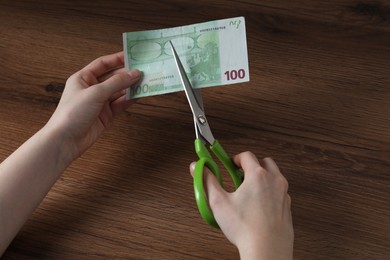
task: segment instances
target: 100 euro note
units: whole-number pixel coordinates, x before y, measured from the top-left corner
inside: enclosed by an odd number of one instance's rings
[[[138,69],[143,72],[143,76],[137,86],[127,90],[127,98],[136,98],[175,92],[183,90],[178,70],[175,63],[169,41],[171,41],[177,52],[191,83],[194,88],[200,88],[230,84],[249,81],[249,71],[246,38],[245,21],[244,17],[239,17],[165,29],[123,33],[123,40],[125,60],[125,68],[130,69]]]

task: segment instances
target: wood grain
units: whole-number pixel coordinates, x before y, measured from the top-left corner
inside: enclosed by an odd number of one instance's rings
[[[390,252],[390,7],[389,1],[310,1],[306,0],[290,1],[205,1],[95,1],[91,3],[76,1],[20,1],[2,0],[0,4],[0,161],[4,159],[46,122],[56,107],[67,78],[95,58],[122,49],[121,32],[163,28],[243,15],[246,19],[251,82],[203,90],[204,102],[213,131],[230,154],[251,150],[260,157],[271,156],[276,160],[289,182],[295,232],[294,259],[388,259]],[[187,170],[190,162],[196,159],[193,149],[193,128],[191,115],[183,93],[165,95],[139,99],[126,113],[117,118],[113,125],[94,146],[68,168],[4,254],[3,259],[44,258],[49,259],[110,258],[141,259],[238,259],[236,248],[229,243],[220,232],[205,225],[198,214],[193,197],[192,180]]]

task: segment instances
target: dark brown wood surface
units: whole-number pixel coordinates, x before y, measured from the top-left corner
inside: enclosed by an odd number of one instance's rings
[[[295,259],[390,259],[390,2],[378,0],[286,1],[220,1],[89,1],[21,1],[1,0],[0,7],[0,155],[1,161],[44,125],[57,106],[66,78],[95,58],[122,50],[122,32],[163,28],[245,15],[251,80],[247,83],[203,90],[204,103],[214,133],[231,155],[249,149],[259,157],[271,156],[275,159],[289,182],[295,233]],[[193,146],[194,134],[192,117],[183,92],[139,99],[126,113],[120,116],[96,144],[68,168],[4,254],[4,259],[38,258],[50,259],[111,258],[142,259],[239,259],[237,251],[220,232],[205,225],[197,212],[193,195],[192,180],[187,167],[196,157]]]

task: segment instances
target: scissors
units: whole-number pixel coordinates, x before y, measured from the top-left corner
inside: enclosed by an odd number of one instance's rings
[[[194,143],[196,152],[199,158],[199,159],[196,163],[194,173],[194,190],[196,202],[200,213],[205,222],[214,227],[219,228],[219,226],[216,221],[208,204],[203,181],[204,171],[205,166],[216,176],[219,183],[223,188],[223,184],[220,170],[217,164],[206,147],[206,145],[209,145],[210,149],[222,163],[222,164],[231,176],[235,189],[237,189],[242,183],[244,176],[242,172],[227,154],[219,142],[213,136],[204,112],[203,103],[200,89],[194,89],[191,84],[175,49],[171,41],[170,43],[176,65],[178,69],[182,84],[193,115],[196,138]]]

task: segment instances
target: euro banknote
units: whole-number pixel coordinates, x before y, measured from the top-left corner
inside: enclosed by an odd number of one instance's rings
[[[226,19],[218,20],[172,28],[123,33],[123,42],[125,61],[125,68],[130,69],[138,69],[143,72],[143,76],[136,86],[127,90],[127,98],[137,98],[174,92],[183,90],[178,70],[175,63],[169,41],[171,41],[177,52],[191,83],[194,88],[201,88],[224,85],[249,81],[249,71],[245,24],[244,16]]]

